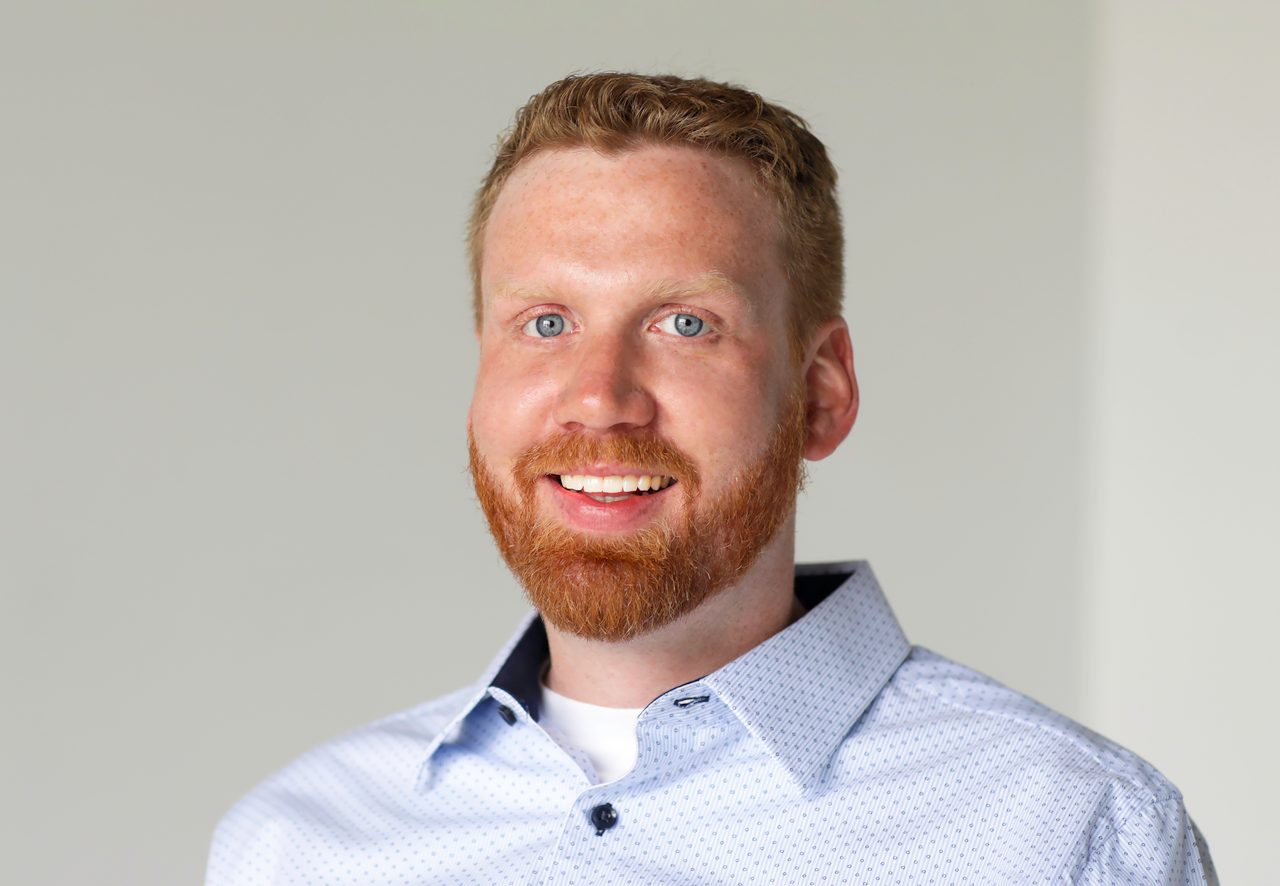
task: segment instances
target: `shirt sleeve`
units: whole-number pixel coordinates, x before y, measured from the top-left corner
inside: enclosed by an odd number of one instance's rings
[[[1085,864],[1074,882],[1091,886],[1107,884],[1150,884],[1154,886],[1181,884],[1188,886],[1218,886],[1218,880],[1207,844],[1185,810],[1181,797],[1176,796],[1149,805],[1134,813],[1115,831],[1092,848]]]

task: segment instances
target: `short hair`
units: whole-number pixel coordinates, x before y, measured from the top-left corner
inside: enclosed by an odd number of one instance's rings
[[[481,323],[483,307],[480,280],[484,234],[492,209],[505,182],[520,163],[536,153],[549,148],[586,146],[609,155],[646,144],[688,145],[747,160],[778,206],[785,274],[792,293],[790,320],[793,348],[801,355],[812,332],[823,322],[841,314],[843,298],[843,233],[836,193],[837,174],[822,143],[799,116],[742,87],[703,79],[607,72],[565,77],[537,93],[518,111],[512,128],[500,138],[492,166],[475,197],[467,236],[476,324]]]

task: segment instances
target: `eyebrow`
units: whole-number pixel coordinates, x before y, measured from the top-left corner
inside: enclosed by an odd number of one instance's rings
[[[684,299],[697,296],[718,295],[726,296],[749,310],[754,310],[754,302],[728,276],[717,270],[713,270],[686,281],[660,281],[652,284],[645,289],[645,293],[652,301]],[[495,287],[492,299],[525,302],[554,302],[563,300],[553,288],[541,286],[528,287],[510,284],[499,284]]]
[[[695,296],[716,295],[725,295],[749,309],[754,307],[752,300],[728,277],[718,270],[712,270],[688,281],[674,282],[660,282],[648,287],[647,294],[654,300],[676,300]]]
[[[501,300],[527,302],[559,301],[558,294],[551,288],[538,286],[530,287],[508,284],[497,284],[494,289],[492,300]]]

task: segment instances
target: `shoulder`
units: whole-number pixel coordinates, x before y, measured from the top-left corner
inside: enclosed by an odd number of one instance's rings
[[[1199,882],[1212,869],[1205,844],[1188,817],[1181,793],[1169,779],[1138,755],[1069,718],[987,676],[916,646],[884,691],[876,718],[891,726],[907,720],[929,737],[921,743],[933,749],[937,765],[973,790],[1015,807],[1024,815],[1011,817],[1005,824],[1016,827],[1031,823],[1043,839],[1055,832],[1066,852],[1064,875],[1075,881],[1089,881],[1100,864],[1111,875],[1160,876],[1159,882]]]
[[[282,849],[306,832],[359,830],[361,818],[379,816],[395,798],[410,796],[431,745],[481,691],[476,686],[468,686],[359,728],[312,749],[257,785],[225,814],[215,830],[209,861],[208,884],[273,882],[271,871],[255,868],[283,855]]]
[[[960,736],[970,732],[1005,744],[1011,753],[1019,747],[1034,752],[1037,758],[1068,766],[1076,777],[1113,783],[1117,791],[1139,804],[1165,801],[1180,796],[1177,788],[1154,767],[1134,753],[1065,716],[979,672],[916,646],[890,683],[889,689],[921,712],[957,728]]]

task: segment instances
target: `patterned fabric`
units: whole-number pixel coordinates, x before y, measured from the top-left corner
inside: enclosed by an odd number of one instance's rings
[[[868,565],[799,566],[795,593],[810,612],[786,629],[710,675],[670,690],[649,704],[637,719],[638,759],[631,773],[599,785],[585,755],[567,753],[538,725],[538,675],[548,650],[541,618],[530,615],[478,684],[368,726],[314,750],[259,786],[228,813],[215,834],[208,872],[208,886],[275,884],[502,884],[1054,883],[1195,884],[1216,882],[1209,855],[1174,786],[1137,756],[993,681],[906,641]]]

